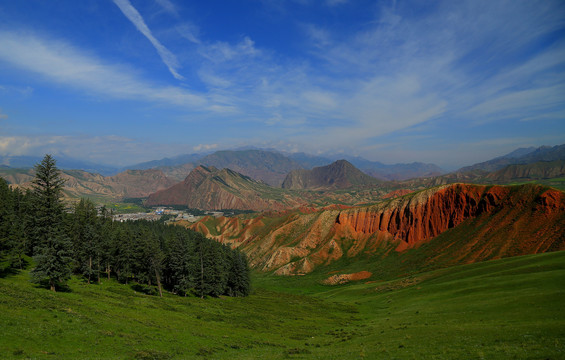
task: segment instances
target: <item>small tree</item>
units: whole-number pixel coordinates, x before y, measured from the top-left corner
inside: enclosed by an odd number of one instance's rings
[[[46,154],[41,163],[35,166],[36,173],[33,182],[32,200],[34,204],[35,225],[33,234],[34,251],[36,266],[31,273],[32,281],[38,283],[47,281],[51,290],[56,292],[56,286],[64,284],[70,278],[71,272],[70,266],[71,262],[71,244],[63,229],[63,221],[64,211],[61,195],[64,182],[53,158]]]

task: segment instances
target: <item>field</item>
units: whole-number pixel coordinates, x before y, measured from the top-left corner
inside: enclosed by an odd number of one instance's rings
[[[437,270],[391,281],[356,283],[333,287],[319,285],[312,277],[278,277],[255,273],[253,294],[246,298],[185,298],[167,294],[162,298],[145,295],[132,286],[106,280],[100,285],[88,285],[76,278],[70,281],[70,291],[53,293],[30,284],[28,271],[1,275],[0,287],[0,357],[19,359],[186,359],[462,359],[563,359],[565,354],[565,251],[510,258]]]

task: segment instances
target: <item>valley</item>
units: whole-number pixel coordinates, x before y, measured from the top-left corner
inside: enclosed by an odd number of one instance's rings
[[[509,258],[453,267],[392,280],[366,281],[335,287],[320,285],[316,279],[328,275],[323,273],[302,277],[276,277],[256,273],[253,278],[254,290],[247,298],[184,298],[168,294],[162,298],[145,295],[112,280],[93,287],[76,278],[70,282],[70,292],[52,293],[29,285],[27,270],[0,278],[0,323],[0,351],[5,358],[70,359],[121,358],[144,359],[293,359],[350,359],[405,358],[438,359],[473,358],[505,359],[512,358],[562,358],[565,351],[564,312],[560,305],[565,299],[565,291],[560,284],[565,272],[565,251]]]

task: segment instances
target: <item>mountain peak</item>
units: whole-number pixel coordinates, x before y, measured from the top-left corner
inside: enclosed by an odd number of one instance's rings
[[[348,161],[342,159],[325,166],[316,167],[311,170],[295,170],[289,173],[283,182],[282,187],[288,189],[338,189],[375,184],[380,181],[364,173],[358,169]]]

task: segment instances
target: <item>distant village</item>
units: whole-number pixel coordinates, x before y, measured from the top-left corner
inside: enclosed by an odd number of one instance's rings
[[[135,221],[139,220],[156,221],[160,220],[163,216],[167,216],[168,220],[164,223],[169,223],[179,221],[195,222],[201,219],[204,216],[196,216],[188,212],[164,207],[156,207],[158,208],[153,208],[151,212],[140,213],[118,214],[113,215],[113,221],[123,222],[128,221]],[[208,211],[204,214],[215,217],[223,216],[225,212],[217,211]]]

